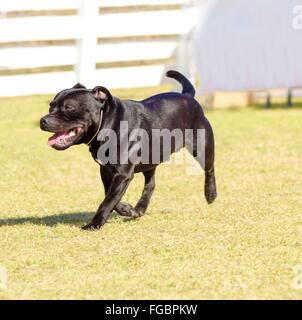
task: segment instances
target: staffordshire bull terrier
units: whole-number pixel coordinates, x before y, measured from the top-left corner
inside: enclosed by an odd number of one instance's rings
[[[89,145],[89,150],[93,158],[100,166],[100,173],[105,192],[104,198],[91,222],[81,228],[86,229],[97,229],[104,225],[114,210],[122,216],[133,217],[142,216],[146,211],[155,187],[155,175],[156,167],[161,163],[168,160],[171,154],[184,146],[198,162],[205,173],[204,190],[205,198],[210,205],[215,199],[217,194],[216,189],[214,162],[214,138],[211,126],[198,102],[194,99],[195,90],[192,84],[180,72],[169,70],[167,76],[176,80],[182,85],[182,93],[171,92],[154,95],[142,101],[122,100],[111,95],[110,91],[104,87],[98,86],[91,90],[80,84],[60,92],[56,95],[50,104],[49,113],[40,119],[40,129],[54,133],[48,140],[48,145],[57,150],[65,150],[71,146],[83,143]],[[135,173],[140,172],[144,175],[145,183],[141,197],[134,207],[127,203],[120,202]],[[165,130],[170,140],[167,145],[167,140],[161,130]]]

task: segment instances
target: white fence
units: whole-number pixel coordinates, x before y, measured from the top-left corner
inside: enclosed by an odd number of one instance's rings
[[[178,64],[179,69],[189,65],[191,61],[183,61],[185,45],[179,46],[180,40],[184,41],[194,26],[196,17],[196,11],[192,1],[177,0],[40,0],[22,1],[18,0],[0,1],[0,96],[10,96],[40,93],[51,93],[72,86],[75,82],[79,81],[90,87],[101,84],[111,88],[136,87],[157,85],[161,82],[163,74],[168,65],[174,66]]]

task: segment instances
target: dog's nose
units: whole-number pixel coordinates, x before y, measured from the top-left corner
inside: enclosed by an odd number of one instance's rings
[[[48,119],[45,117],[47,116],[43,117],[40,119],[40,128],[43,129],[48,123]]]

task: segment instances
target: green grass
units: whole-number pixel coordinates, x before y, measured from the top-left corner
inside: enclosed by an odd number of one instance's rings
[[[0,291],[0,299],[86,299],[90,298],[113,299],[207,299],[302,298],[302,290],[292,288],[294,266],[302,264],[302,185],[301,181],[302,173],[302,108],[267,110],[257,109],[229,110],[218,110],[207,112],[215,131],[216,138],[218,198],[213,205],[207,206],[203,196],[203,176],[187,176],[183,165],[161,165],[157,171],[157,186],[147,214],[140,219],[130,220],[114,215],[102,230],[93,232],[81,231],[80,226],[89,221],[103,196],[98,167],[84,145],[58,153],[46,145],[47,133],[40,132],[37,121],[47,110],[47,102],[51,97],[36,96],[23,98],[0,99],[0,163],[1,167],[0,194],[0,265],[8,270],[9,276],[8,288]],[[141,193],[143,178],[138,174],[124,198],[133,204]]]

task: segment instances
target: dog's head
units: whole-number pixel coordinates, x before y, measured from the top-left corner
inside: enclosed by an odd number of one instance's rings
[[[57,150],[64,150],[75,144],[86,143],[91,139],[96,132],[100,124],[100,117],[101,111],[106,105],[112,101],[112,97],[108,89],[98,86],[91,90],[86,89],[83,85],[77,83],[73,88],[64,90],[57,94],[50,103],[49,114],[41,118],[40,123],[40,127],[42,130],[55,133],[48,140],[48,145]]]

